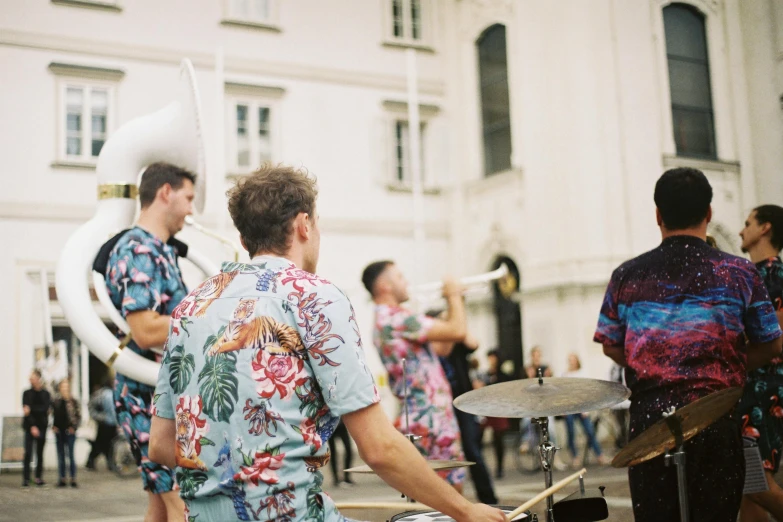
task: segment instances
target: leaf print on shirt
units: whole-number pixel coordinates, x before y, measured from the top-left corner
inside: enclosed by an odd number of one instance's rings
[[[214,357],[206,357],[205,364],[198,377],[199,391],[204,403],[204,413],[214,421],[228,422],[238,400],[238,384],[236,362],[236,355],[232,353],[218,354]]]
[[[204,484],[207,480],[207,475],[204,471],[198,470],[186,469],[178,469],[176,473],[176,481],[180,488],[180,496],[184,499],[194,499],[197,492]]]
[[[189,383],[195,368],[195,360],[192,354],[184,355],[184,345],[178,345],[172,350],[166,350],[164,357],[169,358],[170,370],[169,381],[174,392],[178,394],[183,393]]]

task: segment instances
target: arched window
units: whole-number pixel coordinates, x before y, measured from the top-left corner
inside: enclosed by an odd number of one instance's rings
[[[511,169],[511,131],[509,105],[509,95],[506,46],[506,31],[504,26],[498,24],[490,27],[480,36],[477,42],[479,61],[479,68],[484,154],[485,176]]]
[[[711,94],[709,65],[704,16],[694,7],[684,4],[675,3],[664,8],[663,12],[670,87],[674,138],[678,155],[696,157],[717,158],[715,143],[714,122]]]

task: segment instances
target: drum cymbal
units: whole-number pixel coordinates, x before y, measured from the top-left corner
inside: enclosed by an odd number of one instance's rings
[[[463,467],[472,466],[476,462],[452,460],[426,460],[430,468],[435,471],[453,469]],[[374,474],[375,473],[368,465],[364,465],[344,470],[345,472]]]
[[[630,390],[621,383],[583,378],[530,378],[486,386],[464,394],[455,399],[453,404],[457,408],[468,413],[490,417],[518,418],[529,417],[546,417],[586,412],[610,407],[623,401],[630,396]]]
[[[730,411],[740,399],[743,391],[741,387],[735,387],[717,391],[699,399],[675,411],[674,415],[680,419],[683,435],[683,440],[687,441]],[[675,448],[675,438],[668,426],[664,417],[626,445],[615,457],[612,462],[612,466],[619,468],[638,464],[649,460]]]

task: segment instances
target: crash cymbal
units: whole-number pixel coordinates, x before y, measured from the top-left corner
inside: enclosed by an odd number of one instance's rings
[[[606,408],[621,402],[630,396],[630,390],[620,383],[584,378],[531,378],[496,384],[477,389],[459,396],[453,403],[455,407],[468,413],[482,416],[511,418],[546,417],[586,412]]]
[[[435,471],[453,469],[463,467],[471,466],[475,464],[474,462],[453,460],[426,460],[430,468]],[[372,474],[376,473],[367,465],[364,465],[344,470],[345,472],[356,473],[364,473]]]
[[[733,387],[712,393],[693,402],[676,411],[673,415],[680,419],[683,436],[683,441],[687,441],[730,411],[740,399],[743,391],[741,387]],[[675,437],[669,428],[667,420],[663,418],[651,426],[630,442],[616,455],[611,464],[617,468],[636,465],[676,448]]]

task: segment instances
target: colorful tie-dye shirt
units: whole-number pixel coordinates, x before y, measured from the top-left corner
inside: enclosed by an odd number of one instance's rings
[[[191,518],[197,520],[344,521],[330,498],[322,490],[323,477],[319,469],[329,461],[328,442],[342,415],[362,409],[381,400],[367,365],[354,312],[348,298],[330,282],[297,268],[286,259],[262,255],[249,263],[225,263],[220,274],[209,279],[188,295],[172,314],[171,329],[156,389],[156,416],[175,420],[177,438],[176,445],[177,479]]]
[[[648,393],[662,393],[689,401],[723,388],[744,385],[746,377],[745,337],[754,343],[769,342],[779,337],[781,332],[765,286],[755,266],[747,260],[721,252],[700,239],[692,236],[676,236],[665,239],[659,247],[621,265],[612,275],[603,303],[594,340],[604,345],[623,346],[628,367],[627,380],[633,392],[632,401],[639,401]]]
[[[174,248],[140,227],[134,227],[122,236],[113,248],[108,261],[106,277],[107,290],[114,305],[124,318],[133,312],[154,311],[162,315],[169,315],[187,293],[177,261],[177,253]],[[140,470],[144,489],[157,494],[169,492],[176,489],[174,474],[166,467],[148,460],[148,446],[154,388],[117,373],[114,390],[115,407],[118,422],[129,441]],[[143,350],[132,340],[126,348],[149,360],[155,360],[156,354],[149,350]]]
[[[388,373],[391,390],[401,401],[405,400],[402,359],[406,359],[408,416],[410,433],[422,437],[414,443],[422,455],[429,460],[463,460],[459,428],[452,406],[453,399],[450,386],[438,357],[431,352],[427,340],[427,335],[435,320],[422,314],[415,314],[402,308],[378,304],[375,311],[374,343]],[[465,479],[465,470],[461,468],[438,473],[451,484],[461,484]],[[406,432],[404,406],[394,425],[402,432]]]

